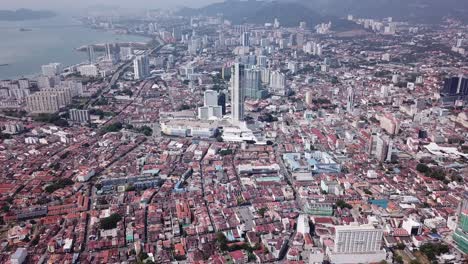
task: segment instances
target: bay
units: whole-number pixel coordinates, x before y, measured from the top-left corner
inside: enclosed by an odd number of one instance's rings
[[[120,42],[146,42],[150,39],[141,36],[125,35],[120,35],[109,32],[97,30],[83,26],[80,22],[70,17],[62,16],[58,16],[53,18],[47,19],[23,21],[0,21],[0,79],[11,79],[23,77],[30,77],[35,75],[41,71],[41,65],[53,62],[58,62],[65,66],[69,66],[83,62],[87,60],[86,52],[80,52],[75,49],[83,45]],[[21,31],[22,28],[29,31]]]

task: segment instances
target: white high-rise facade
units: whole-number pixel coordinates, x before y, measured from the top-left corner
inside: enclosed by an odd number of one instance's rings
[[[70,109],[69,114],[70,116],[70,120],[77,122],[84,123],[89,121],[90,119],[90,115],[88,110],[76,109]]]
[[[335,226],[335,232],[334,245],[332,250],[328,249],[328,253],[331,263],[376,263],[386,259],[386,252],[382,248],[383,229],[374,227],[373,225],[360,225],[354,222],[353,224],[344,226]]]
[[[222,107],[220,106],[206,106],[202,107],[199,107],[198,110],[198,118],[201,120],[206,120],[221,119],[222,117]]]
[[[218,106],[218,92],[217,92],[213,90],[206,90],[204,93],[204,106]]]
[[[43,64],[41,68],[42,70],[42,74],[45,76],[52,77],[59,74],[60,73],[62,69],[62,65],[59,63],[49,63],[51,64],[44,65]]]
[[[272,72],[270,76],[270,86],[272,93],[279,95],[286,95],[287,91],[286,90],[286,78],[284,74],[278,71],[274,71],[276,72]]]
[[[268,65],[267,66],[268,61],[267,57],[262,55],[263,56],[258,56],[257,59],[257,66],[262,67],[267,67]]]
[[[380,251],[382,243],[383,230],[370,225],[357,225],[355,226],[351,225],[349,226],[335,226],[335,241],[333,252],[338,253],[361,253],[376,252]]]
[[[297,221],[297,233],[306,234],[310,234],[310,228],[308,215],[304,214],[300,214]]]
[[[251,46],[250,45],[250,36],[249,32],[244,32],[241,36],[241,45],[245,47]]]
[[[280,27],[280,23],[278,19],[276,17],[274,20],[274,28],[279,28]]]
[[[93,64],[88,64],[90,65],[83,65],[78,67],[78,72],[83,76],[97,77],[99,75],[99,71],[97,66]]]
[[[121,60],[130,60],[133,56],[133,48],[131,47],[121,47],[120,49],[121,53],[120,51],[120,56]]]
[[[261,82],[266,85],[270,83],[270,77],[271,73],[270,69],[266,68],[261,68]]]
[[[253,99],[257,99],[261,98],[260,94],[259,94],[261,87],[261,74],[260,70],[255,68],[250,68],[252,69],[245,69],[245,74],[244,72],[245,78],[245,85],[244,83],[243,88],[245,91],[245,97]]]
[[[149,60],[147,56],[146,55],[142,55],[137,57],[134,59],[134,78],[137,80],[141,80],[145,78],[149,75]]]
[[[231,105],[232,123],[238,123],[244,119],[244,104],[245,96],[243,84],[244,82],[244,66],[238,63],[235,63],[232,68],[231,73],[232,73],[231,78]]]
[[[313,96],[312,91],[307,91],[306,93],[305,100],[307,105],[310,106],[313,104]]]
[[[198,108],[198,115],[199,119],[203,120],[207,120],[218,119],[222,118],[222,106],[218,106],[218,92],[217,92],[213,90],[206,90],[204,93],[204,106]]]
[[[59,111],[60,106],[59,97],[58,93],[42,92],[37,92],[27,97],[26,100],[27,110],[31,113],[55,113]]]

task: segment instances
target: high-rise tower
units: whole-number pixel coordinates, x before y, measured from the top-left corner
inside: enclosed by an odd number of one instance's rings
[[[231,84],[231,106],[232,122],[237,123],[244,120],[244,107],[245,93],[243,85],[244,81],[244,66],[236,62],[232,67]]]

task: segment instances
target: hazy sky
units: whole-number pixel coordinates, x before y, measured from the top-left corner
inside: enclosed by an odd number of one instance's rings
[[[223,0],[0,0],[0,9],[30,8],[39,9],[44,9],[83,8],[95,5],[107,5],[118,6],[126,8],[170,8],[184,6],[196,7],[215,2],[219,2]]]

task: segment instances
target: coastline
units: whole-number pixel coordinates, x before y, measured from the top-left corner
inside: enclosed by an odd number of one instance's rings
[[[0,65],[2,70],[0,72],[0,80],[7,79],[34,78],[40,75],[40,65],[46,64],[52,62],[59,62],[66,68],[71,67],[85,63],[86,59],[82,51],[89,45],[105,45],[105,43],[118,43],[124,46],[132,45],[143,48],[152,41],[152,36],[144,36],[136,34],[119,34],[112,30],[108,30],[93,28],[76,18],[67,17],[61,20],[55,18],[58,22],[53,21],[46,24],[30,25],[30,21],[26,24],[0,24],[0,29],[16,35],[21,34],[32,34],[27,36],[34,43],[36,35],[46,31],[50,34],[52,34],[58,38],[67,36],[68,31],[73,31],[69,34],[73,35],[73,32],[78,32],[74,37],[80,40],[80,43],[75,43],[78,41],[66,40],[70,43],[64,44],[59,42],[62,46],[58,47],[54,41],[53,46],[35,47],[41,45],[34,45],[35,52],[31,53],[32,59],[29,59],[28,53],[24,54],[21,50],[14,53],[24,55],[17,60],[9,54],[5,53],[2,59],[0,55]],[[34,28],[33,32],[21,32],[17,30],[20,28]],[[50,50],[50,55],[41,53],[42,49]],[[80,34],[87,37],[86,41],[79,37]],[[20,35],[19,38],[24,40],[24,35]],[[73,22],[73,27],[69,26]],[[60,34],[55,35],[56,31]],[[26,60],[34,60],[30,62]],[[91,34],[86,33],[90,31]],[[100,44],[93,44],[96,42]]]

